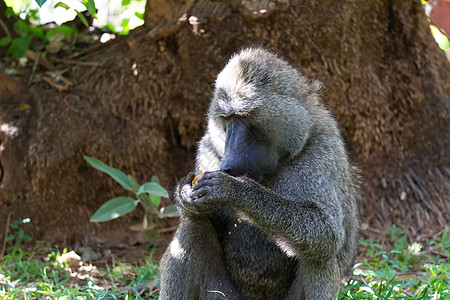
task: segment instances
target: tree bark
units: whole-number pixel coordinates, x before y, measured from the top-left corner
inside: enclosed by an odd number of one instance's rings
[[[18,128],[16,136],[0,130],[0,160],[3,167],[3,178],[0,188],[0,221],[10,212],[16,217],[31,217],[37,238],[72,242],[114,226],[136,220],[135,216],[103,225],[89,224],[88,217],[106,200],[121,193],[119,186],[83,162],[82,155],[90,155],[136,176],[141,182],[156,174],[169,190],[178,179],[192,169],[196,143],[204,130],[205,114],[216,75],[235,51],[250,45],[263,45],[288,58],[308,75],[325,82],[324,101],[339,121],[352,158],[361,168],[365,199],[361,205],[361,219],[365,228],[382,228],[396,223],[417,235],[450,223],[450,158],[450,96],[450,64],[431,36],[425,14],[419,1],[389,0],[363,1],[206,1],[168,1],[148,0],[145,25],[97,49],[79,56],[80,61],[99,62],[101,67],[63,63],[58,68],[68,68],[66,75],[74,83],[67,92],[57,93],[42,80],[27,88],[21,86],[19,95],[0,94],[0,124],[9,124]],[[22,111],[17,108],[24,101],[31,105],[31,110]]]

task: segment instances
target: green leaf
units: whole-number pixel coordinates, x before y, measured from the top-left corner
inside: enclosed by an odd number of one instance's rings
[[[127,28],[130,20],[128,19],[123,19],[121,23],[120,22],[120,26],[125,27],[123,28]]]
[[[70,8],[66,3],[62,2],[58,2],[58,3],[54,5],[54,8],[61,7],[67,10],[71,9]]]
[[[377,256],[381,254],[385,254],[388,252],[386,251],[377,251],[375,254],[375,256]]]
[[[165,207],[164,207],[160,209],[161,218],[174,217],[179,217],[180,215],[176,206],[174,205],[170,205]]]
[[[4,15],[6,18],[10,18],[16,16],[16,14],[15,14],[13,9],[11,7],[7,7]]]
[[[361,245],[368,246],[369,245],[368,241],[364,240],[359,240],[359,242]]]
[[[75,11],[77,15],[85,26],[88,27],[89,27],[89,25],[86,18],[85,17],[82,13],[76,10]]]
[[[128,175],[128,178],[130,182],[132,190],[133,190],[133,192],[137,194],[140,187],[140,186],[134,178],[130,175]]]
[[[91,16],[96,18],[96,14],[97,10],[95,5],[95,1],[93,0],[88,0],[84,2],[84,4],[86,7],[88,11],[91,15]]]
[[[56,33],[62,33],[66,36],[68,36],[70,34],[77,34],[77,30],[76,29],[66,25],[62,25],[47,31],[46,36],[45,34],[46,39],[47,39],[51,38],[49,37]]]
[[[138,198],[144,206],[147,211],[151,206],[150,198],[148,194],[135,194],[139,197]]]
[[[36,36],[36,37],[43,38],[44,38],[44,32],[42,28],[41,27],[37,27],[30,25],[28,27],[32,34]]]
[[[123,186],[126,190],[130,190],[131,188],[131,184],[126,174],[122,172],[121,171],[107,165],[101,161],[97,159],[88,156],[84,156],[84,158],[90,165],[98,170],[99,170],[106,173]]]
[[[40,7],[42,7],[43,3],[44,5],[47,0],[35,0],[36,2],[39,6]]]
[[[7,37],[2,37],[4,38],[0,39],[0,47],[3,47],[9,45],[12,40],[11,38]]]
[[[27,22],[26,22],[22,20],[18,20],[13,24],[13,28],[14,30],[19,36],[24,37],[28,35],[29,29],[28,31],[28,26]]]
[[[161,201],[161,197],[153,195],[150,195],[150,200],[154,206],[154,207],[158,207],[160,205]],[[152,176],[151,181],[152,182],[159,184],[160,184],[160,182],[157,176]]]
[[[144,20],[144,13],[135,12],[135,16],[140,19],[143,20]]]
[[[15,239],[15,235],[13,234],[9,234],[6,239],[7,242],[11,241]]]
[[[11,44],[7,51],[7,55],[12,57],[16,59],[23,57],[28,49],[30,44],[32,40],[32,36],[24,36],[26,37],[22,37],[13,39]]]
[[[26,16],[26,20],[29,21],[30,19],[33,20],[39,20],[40,18],[39,13],[40,9],[29,9],[27,14]]]
[[[126,6],[130,4],[131,2],[131,0],[122,0],[122,6]]]
[[[138,192],[138,194],[145,193],[156,196],[164,197],[168,198],[169,196],[167,190],[165,189],[159,184],[155,182],[147,182],[141,186]]]
[[[18,229],[19,227],[20,222],[21,224],[21,219],[17,220],[16,220],[10,223],[10,227],[13,229]]]
[[[134,210],[138,202],[130,197],[118,197],[110,200],[103,204],[90,219],[91,222],[100,222],[109,221],[124,215]]]
[[[152,195],[150,195],[150,200],[155,207],[158,207],[161,203],[161,197]]]

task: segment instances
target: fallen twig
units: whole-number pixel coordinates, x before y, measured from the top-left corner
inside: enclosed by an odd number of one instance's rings
[[[178,225],[173,226],[160,229],[155,230],[159,233],[164,233],[176,231],[176,230],[178,227]]]
[[[406,291],[402,289],[401,292],[402,293],[409,297],[414,298],[414,295],[413,294]]]
[[[41,53],[42,52],[38,52],[35,57],[34,59],[34,63],[31,74],[29,80],[28,85],[31,85],[33,81],[34,76],[38,65],[40,61]]]
[[[372,294],[376,294],[372,287],[371,287],[363,277],[362,275],[359,275],[359,277],[366,287],[367,287],[374,293]]]
[[[430,249],[426,250],[425,251],[432,254],[438,255],[445,258],[450,259],[450,255],[436,250]]]
[[[36,55],[36,52],[31,50],[28,50],[25,55],[26,55],[27,58],[36,62],[47,69],[51,71],[55,71],[55,67],[46,57],[41,55],[42,53],[43,52],[38,52]]]
[[[67,59],[53,58],[52,60],[59,62],[70,64],[75,64],[83,66],[101,67],[103,64],[99,62],[94,62],[80,61],[71,59]]]
[[[68,88],[67,84],[66,86],[59,84],[55,82],[51,79],[48,77],[41,78],[53,87],[54,87],[59,91],[57,92],[62,92],[67,90]]]

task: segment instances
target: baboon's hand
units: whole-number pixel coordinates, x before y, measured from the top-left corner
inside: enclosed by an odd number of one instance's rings
[[[192,193],[193,189],[192,182],[195,176],[195,172],[190,172],[186,177],[180,180],[176,187],[175,192],[175,202],[177,205],[181,214],[182,215],[186,215],[190,216],[195,215],[206,214],[212,210],[205,207],[198,207],[192,197]]]
[[[197,184],[193,186],[191,196],[195,206],[199,207],[210,206],[214,206],[218,204],[228,204],[236,198],[236,196],[239,192],[240,187],[242,187],[242,181],[246,179],[241,177],[234,177],[222,171],[215,171],[213,172],[207,172],[201,177],[199,179]]]

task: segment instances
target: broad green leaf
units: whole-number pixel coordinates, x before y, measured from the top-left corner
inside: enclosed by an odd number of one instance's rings
[[[95,1],[93,0],[88,0],[84,2],[85,5],[88,11],[91,15],[92,17],[96,18],[96,14],[97,10],[95,5]]]
[[[37,27],[30,25],[28,27],[32,34],[40,38],[44,38],[44,32],[42,28],[41,27]]]
[[[152,195],[150,195],[150,200],[155,207],[158,207],[161,203],[161,197]]]
[[[140,186],[134,178],[130,175],[128,175],[128,178],[130,182],[131,187],[134,193],[137,193],[140,187]]]
[[[75,11],[77,15],[85,26],[88,27],[89,27],[89,25],[86,18],[85,17],[82,13],[76,10]]]
[[[121,171],[107,165],[101,161],[97,159],[88,156],[84,156],[84,158],[90,165],[98,170],[99,170],[106,173],[123,186],[126,190],[130,190],[131,188],[131,184],[126,174],[122,172]]]
[[[2,47],[6,46],[11,43],[12,39],[9,37],[2,37],[4,38],[0,39],[0,47]]]
[[[54,8],[61,7],[67,10],[71,9],[70,8],[66,3],[62,2],[57,2],[59,3],[55,4]]]
[[[24,36],[26,37],[22,37],[13,39],[11,44],[8,49],[6,54],[16,59],[24,56],[26,52],[29,48],[29,46],[32,40],[32,36]]]
[[[122,6],[126,6],[130,4],[131,2],[131,0],[122,0]]]
[[[134,210],[138,202],[133,199],[129,197],[118,197],[110,200],[103,204],[90,219],[91,222],[100,222],[109,221],[124,215]]]
[[[161,201],[161,197],[153,195],[150,195],[150,200],[155,207],[158,207],[160,205]],[[152,176],[151,181],[152,182],[159,184],[160,184],[159,178],[156,176]]]
[[[151,205],[150,198],[148,194],[142,193],[140,194],[135,194],[139,197],[138,198],[144,206],[147,211],[148,209]]]
[[[40,7],[42,7],[43,3],[44,5],[47,0],[35,0],[36,2],[39,6]]]
[[[19,227],[19,225],[21,222],[20,218],[19,220],[14,220],[16,221],[11,222],[9,226],[10,226],[10,228],[14,229],[18,229]]]
[[[141,186],[138,192],[138,194],[145,193],[156,196],[164,197],[168,198],[169,196],[167,190],[164,189],[160,184],[153,182],[147,182]]]
[[[22,20],[18,20],[13,24],[13,28],[14,30],[19,36],[24,37],[28,35],[29,29],[28,31],[28,26],[27,22],[26,22]]]
[[[15,239],[15,235],[13,234],[9,234],[6,239],[7,242],[11,241]]]
[[[174,205],[170,205],[165,207],[164,207],[160,209],[160,216],[161,218],[174,217],[179,217],[180,215],[178,211],[176,206]]]
[[[151,199],[151,197],[149,194],[145,193],[142,193],[138,195],[138,200],[139,198],[140,202],[144,207],[144,208],[148,214],[153,215],[158,214],[158,211],[156,207],[157,207]]]

